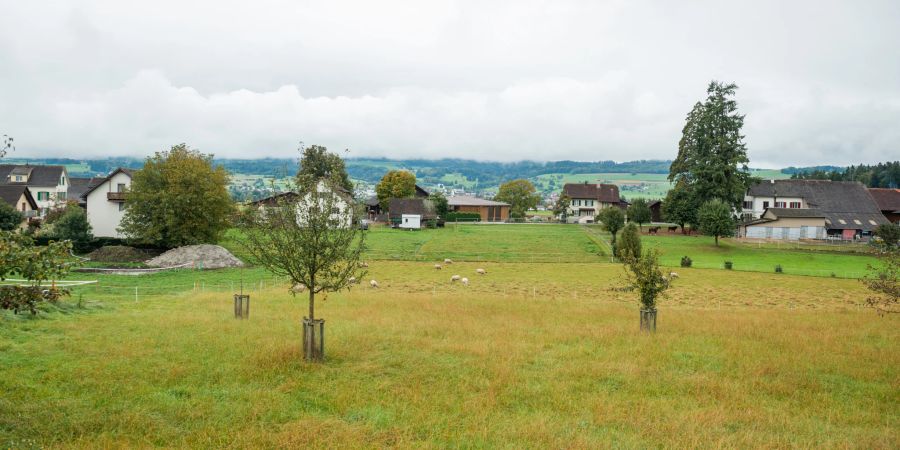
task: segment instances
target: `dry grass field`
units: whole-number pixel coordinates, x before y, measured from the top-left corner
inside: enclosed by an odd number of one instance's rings
[[[900,444],[900,366],[898,317],[881,317],[860,306],[867,294],[859,281],[717,270],[679,269],[680,278],[660,307],[658,334],[640,335],[635,295],[617,290],[623,269],[613,264],[458,263],[437,272],[430,263],[373,261],[369,273],[382,288],[361,287],[327,297],[317,309],[327,321],[326,363],[309,365],[300,360],[298,331],[305,304],[278,286],[252,292],[251,319],[235,321],[228,292],[190,291],[138,300],[94,290],[85,296],[86,308],[58,307],[34,319],[0,316],[0,446],[19,447],[385,448],[571,448],[646,447],[895,448]],[[470,278],[469,288],[448,283],[454,272]],[[237,278],[238,271],[216,271],[217,278]],[[188,285],[195,271],[177,274]],[[476,267],[485,267],[487,276],[475,275]]]

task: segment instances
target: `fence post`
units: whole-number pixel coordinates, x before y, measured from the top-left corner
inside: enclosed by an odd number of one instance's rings
[[[135,286],[135,301],[138,301],[138,288],[139,287]]]

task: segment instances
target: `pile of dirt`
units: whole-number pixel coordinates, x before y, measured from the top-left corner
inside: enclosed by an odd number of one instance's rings
[[[128,262],[142,262],[160,254],[160,252],[151,250],[139,249],[127,246],[113,245],[115,246],[104,246],[90,253],[86,256],[92,261],[103,262],[121,263]]]
[[[168,251],[157,257],[146,262],[147,265],[155,267],[169,267],[190,264],[192,267],[206,269],[213,269],[233,267],[241,267],[245,264],[220,245],[194,245],[176,248]]]

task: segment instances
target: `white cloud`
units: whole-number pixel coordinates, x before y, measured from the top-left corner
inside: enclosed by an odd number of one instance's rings
[[[158,2],[140,5],[101,1],[15,2],[3,7],[9,14],[0,38],[0,128],[18,138],[20,156],[68,156],[143,155],[182,141],[222,157],[292,156],[299,139],[338,150],[349,147],[354,156],[453,157],[498,160],[537,159],[622,160],[674,157],[684,116],[712,78],[737,82],[752,163],[762,166],[871,162],[900,157],[900,85],[900,31],[893,25],[900,16],[895,2],[872,2],[864,9],[848,2],[758,2],[733,6],[711,1],[691,4],[563,1],[485,2],[299,2],[274,0],[266,2]]]

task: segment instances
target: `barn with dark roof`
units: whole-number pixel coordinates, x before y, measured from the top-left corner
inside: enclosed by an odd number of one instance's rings
[[[821,180],[768,180],[756,184],[749,189],[745,202],[745,217],[753,217],[747,208],[762,207],[763,212],[758,219],[748,221],[741,226],[744,237],[778,239],[817,239],[830,238],[848,240],[869,238],[878,226],[888,222],[868,190],[862,183]]]

